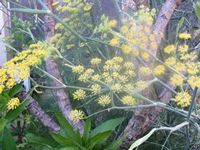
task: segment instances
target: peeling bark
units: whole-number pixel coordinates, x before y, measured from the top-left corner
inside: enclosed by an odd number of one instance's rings
[[[124,134],[126,134],[126,137],[121,146],[120,149],[128,149],[128,148],[132,143],[135,140],[140,136],[146,132],[149,128],[155,121],[158,116],[162,111],[163,109],[159,107],[155,107],[151,108],[139,108],[134,111],[132,117],[129,121],[127,126],[124,131]],[[167,0],[162,7],[159,14],[155,24],[154,24],[153,28],[153,32],[159,33],[157,37],[157,45],[159,46],[163,37],[164,32],[169,21],[175,9],[181,1],[179,0]],[[143,93],[144,96],[150,99],[155,99],[155,95],[157,99],[164,103],[169,103],[171,97],[173,96],[171,92],[165,89],[160,96],[156,96],[154,87],[148,87]],[[149,67],[152,68],[155,64],[155,60],[151,59],[148,63]],[[151,52],[155,55],[157,54],[158,50],[159,49],[151,49]],[[151,78],[153,77],[149,76],[144,79],[153,79]]]

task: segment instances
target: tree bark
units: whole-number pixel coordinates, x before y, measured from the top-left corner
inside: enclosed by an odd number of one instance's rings
[[[128,148],[132,143],[135,140],[140,136],[145,133],[156,119],[158,115],[162,112],[163,109],[159,107],[155,107],[151,108],[139,108],[134,111],[132,117],[129,121],[127,126],[124,131],[124,133],[126,137],[121,146],[120,149],[128,149]],[[167,0],[162,7],[159,14],[157,19],[153,27],[153,32],[159,33],[157,37],[156,36],[157,44],[159,46],[163,37],[164,32],[169,21],[175,9],[181,1],[179,0]],[[171,97],[173,96],[171,92],[165,89],[161,94],[161,95],[156,97],[156,99],[157,99],[164,103],[168,103],[169,102]],[[150,99],[154,99],[155,97],[155,89],[152,87],[148,87],[143,93],[144,96]],[[155,64],[155,60],[151,59],[147,64],[152,68]],[[150,49],[151,53],[155,55],[157,54],[158,50],[159,49]],[[147,79],[151,79],[153,77],[149,76],[148,75]]]
[[[43,126],[48,128],[51,131],[55,133],[58,133],[60,130],[60,126],[55,122],[53,118],[52,118],[42,109],[37,101],[32,97],[25,92],[21,92],[20,94],[20,98],[23,99],[29,99],[30,102],[27,107],[28,111],[37,119],[40,121]]]

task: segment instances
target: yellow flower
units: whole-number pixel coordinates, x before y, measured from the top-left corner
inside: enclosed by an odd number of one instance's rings
[[[192,62],[188,62],[187,64],[186,62],[187,69],[187,73],[191,75],[196,75],[199,71],[199,69],[196,63]]]
[[[136,102],[135,98],[134,98],[131,96],[124,96],[122,99],[122,103],[125,105],[130,105],[131,106],[136,104]]]
[[[144,60],[144,61],[148,61],[150,56],[147,52],[143,52],[142,51],[141,56]]]
[[[128,31],[128,27],[124,25],[125,26],[120,27],[122,28],[120,29],[121,33],[126,34]]]
[[[183,84],[184,80],[184,79],[181,75],[177,74],[173,74],[171,78],[170,79],[171,83],[174,85],[175,85],[179,86]]]
[[[80,65],[72,67],[72,72],[75,73],[81,74],[84,70],[84,67]]]
[[[122,52],[126,53],[124,54],[128,54],[132,51],[131,50],[130,46],[129,46],[125,44],[123,44],[121,48],[122,50]]]
[[[162,75],[165,71],[165,66],[161,65],[159,65],[155,67],[153,71],[155,75]]]
[[[179,72],[185,72],[186,71],[186,67],[185,64],[184,64],[180,62],[176,62],[178,63],[174,65],[175,70]]]
[[[95,58],[91,59],[90,63],[93,65],[97,65],[101,63],[101,59],[99,58]]]
[[[189,47],[188,45],[184,44],[185,45],[181,45],[178,47],[178,51],[182,53],[186,53],[188,51]]]
[[[168,54],[173,53],[171,52],[175,52],[176,48],[174,45],[168,45],[168,46],[164,48],[164,52]]]
[[[100,80],[100,75],[98,74],[96,74],[92,76],[91,79],[92,81],[96,81]]]
[[[122,85],[118,83],[117,83],[113,85],[112,84],[111,89],[112,91],[118,93],[122,91]]]
[[[174,57],[169,57],[165,60],[165,64],[168,64],[166,65],[172,66],[176,64],[176,58]]]
[[[200,77],[195,76],[191,76],[190,78],[189,76],[188,82],[190,85],[190,86],[194,88],[197,87],[199,88],[200,86]]]
[[[17,98],[13,98],[10,100],[9,101],[7,104],[7,108],[10,110],[13,110],[17,108],[20,104],[20,100]]]
[[[109,25],[108,23],[109,27],[111,27],[112,28],[117,26],[117,21],[116,20],[113,20],[109,21]]]
[[[115,63],[122,63],[123,62],[123,58],[118,56],[116,56],[112,58],[112,61]]]
[[[5,83],[7,79],[6,70],[1,68],[0,71],[0,84],[4,84]]]
[[[0,95],[2,93],[5,87],[4,85],[0,85]]]
[[[179,39],[182,39],[187,40],[191,38],[191,34],[185,33],[180,33],[179,35]]]
[[[8,81],[6,83],[6,85],[8,88],[9,89],[13,88],[16,84],[16,81],[12,78],[8,79]]]
[[[72,121],[76,122],[83,119],[84,118],[84,114],[83,111],[75,109],[76,110],[71,110],[70,115],[69,116]]]
[[[113,46],[113,47],[118,45],[119,43],[119,38],[115,38],[117,37],[114,38],[110,40],[110,45]]]
[[[95,94],[95,95],[100,93],[101,91],[101,86],[99,84],[95,84],[91,86],[92,93]]]
[[[178,105],[179,105],[184,108],[185,107],[189,106],[191,101],[191,97],[189,93],[187,92],[181,92],[177,94],[175,98],[175,100],[177,104]]]
[[[86,92],[84,90],[80,89],[78,90],[76,90],[73,94],[73,98],[76,100],[81,100],[85,98],[86,96]]]
[[[128,69],[134,69],[134,64],[130,62],[125,62],[124,65],[125,68]]]
[[[111,102],[111,100],[109,96],[108,95],[105,95],[101,96],[98,100],[98,104],[104,107],[107,105],[109,105]]]

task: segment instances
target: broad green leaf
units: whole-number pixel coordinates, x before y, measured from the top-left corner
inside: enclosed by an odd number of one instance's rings
[[[9,121],[7,122],[9,122],[13,120],[18,117],[19,114],[24,110],[25,110],[26,105],[29,103],[29,100],[24,100],[16,109],[12,110],[10,110],[7,114],[5,118]]]
[[[18,84],[11,89],[9,91],[9,96],[12,97],[13,97],[21,91],[22,87],[22,83]]]
[[[12,136],[10,132],[7,128],[4,128],[3,135],[3,142],[2,146],[3,150],[17,150],[16,143],[14,141]]]
[[[52,133],[50,133],[50,134],[55,141],[64,146],[74,146],[74,144],[72,140],[70,138],[64,137],[58,134]]]
[[[7,124],[7,120],[5,118],[1,118],[0,121],[0,132],[4,129]]]
[[[157,131],[157,128],[155,128],[151,130],[148,134],[137,140],[133,143],[129,149],[129,150],[133,150],[135,148],[139,146],[143,143],[156,131]]]
[[[195,8],[195,12],[199,20],[200,18],[200,2],[197,2]]]
[[[28,141],[28,143],[30,143],[40,145],[46,146],[50,148],[51,148],[55,147],[59,144],[54,141],[50,139],[38,136],[34,134],[30,133],[28,133],[27,135],[26,133],[26,137]]]
[[[91,127],[91,121],[88,119],[87,119],[84,127],[83,140],[85,143],[88,141],[89,137],[89,135]]]
[[[67,136],[69,137],[75,141],[79,143],[81,142],[81,138],[79,133],[76,131],[74,129],[68,122],[60,113],[56,113],[56,117],[60,125],[64,130]]]
[[[105,122],[100,125],[93,130],[91,132],[91,136],[95,136],[96,134],[101,133],[107,131],[112,131],[113,130],[119,125],[123,122],[124,118],[115,118],[117,119],[112,119]]]
[[[107,132],[102,132],[97,134],[93,137],[91,138],[89,144],[89,148],[87,149],[90,149],[94,147],[95,145],[100,144],[104,142],[108,139],[112,132],[113,131],[105,131]]]

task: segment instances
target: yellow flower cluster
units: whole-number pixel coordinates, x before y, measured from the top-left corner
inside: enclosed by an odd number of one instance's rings
[[[119,30],[119,32],[120,33],[112,32],[113,36],[111,40],[110,38],[109,44],[114,47],[120,48],[121,51],[125,54],[129,55],[133,57],[137,57],[140,56],[144,61],[148,61],[150,57],[149,53],[146,51],[150,48],[154,48],[153,49],[157,48],[156,38],[155,38],[159,33],[152,32],[151,29],[153,22],[155,14],[155,9],[151,10],[143,6],[134,14],[134,18],[130,18],[122,20],[122,25]],[[110,21],[110,25],[112,22],[114,21]],[[115,30],[115,29],[116,28],[112,29]]]
[[[83,111],[75,109],[76,110],[73,110],[71,111],[69,116],[71,120],[74,120],[72,121],[76,122],[83,119],[84,118],[84,114]]]
[[[112,100],[110,96],[110,92],[114,93],[116,95],[123,93],[127,94],[123,96],[129,96],[126,91],[140,90],[140,91],[147,87],[147,86],[146,82],[141,80],[139,81],[136,80],[135,66],[132,62],[126,61],[121,57],[117,56],[114,57],[104,62],[102,62],[102,60],[98,58],[94,58],[90,60],[91,65],[92,63],[93,68],[83,69],[84,67],[79,65],[72,68],[72,72],[78,75],[78,80],[86,84],[87,88],[89,87],[88,94],[94,96],[99,94],[104,93],[98,100],[98,104],[104,107],[110,104]],[[75,99],[80,100],[86,97],[86,93],[81,89],[78,90],[73,93],[74,100]],[[130,105],[134,103],[129,99],[127,99],[131,97],[124,97],[126,98],[124,102],[122,101],[123,104]],[[81,75],[79,71],[79,70],[81,70]],[[78,68],[82,68],[82,69],[78,69]],[[149,69],[147,72],[148,73]],[[133,96],[132,99],[133,101]]]
[[[76,100],[83,100],[86,96],[86,92],[84,90],[80,89],[78,90],[76,90],[73,94],[73,98]]]
[[[188,107],[190,105],[191,101],[191,95],[187,92],[181,92],[177,94],[175,98],[176,103],[182,107],[185,108],[183,107]]]
[[[20,100],[17,98],[12,98],[12,100],[11,98],[7,104],[7,108],[10,110],[13,110],[17,108],[20,104]]]
[[[125,105],[130,105],[131,106],[136,104],[136,99],[131,96],[124,96],[122,99],[122,103]]]
[[[104,107],[110,104],[111,103],[111,99],[108,95],[105,95],[101,96],[98,100],[98,104]]]
[[[187,33],[180,33],[179,36],[180,40],[181,39],[187,40],[191,38],[191,35]]]
[[[101,63],[101,59],[99,58],[95,58],[91,59],[91,64],[93,65],[97,65]]]
[[[13,58],[3,65],[4,68],[1,68],[0,71],[0,93],[4,91],[3,90],[5,87],[9,89],[10,89],[18,83],[25,79],[29,77],[30,73],[30,67],[35,66],[41,63],[41,60],[46,57],[49,53],[39,44],[31,44],[28,50],[25,50],[19,53]]]

